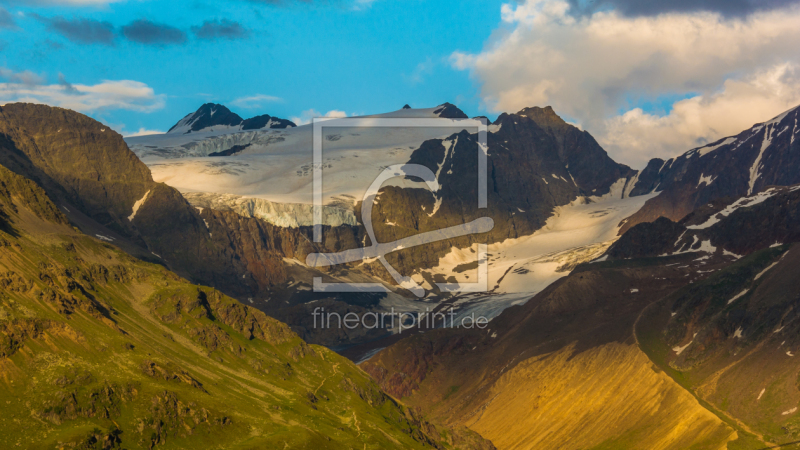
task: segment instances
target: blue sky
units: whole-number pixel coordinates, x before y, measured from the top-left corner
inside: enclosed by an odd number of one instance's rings
[[[223,103],[245,118],[264,113],[294,120],[328,113],[369,114],[396,110],[406,103],[414,107],[432,107],[449,100],[471,116],[514,112],[529,106],[552,106],[562,117],[590,132],[615,159],[640,168],[652,157],[668,157],[733,134],[800,104],[800,0],[339,0],[173,0],[0,0],[0,104],[15,101],[39,102],[74,109],[101,120],[123,134],[166,129],[205,102]]]
[[[478,52],[499,22],[501,1],[467,0],[453,8],[453,3],[421,0],[360,2],[346,0],[314,4],[300,2],[275,5],[246,1],[216,2],[192,0],[165,2],[133,1],[96,6],[49,7],[10,3],[4,6],[17,26],[0,28],[0,39],[3,47],[0,66],[16,73],[29,71],[41,77],[45,85],[58,83],[60,74],[70,84],[94,85],[107,80],[134,80],[148,85],[163,101],[163,106],[146,111],[121,110],[112,106],[84,112],[128,134],[141,128],[164,130],[206,101],[223,103],[244,117],[265,113],[289,119],[311,109],[323,113],[332,110],[366,114],[395,110],[408,103],[416,107],[430,107],[450,100],[472,115],[486,114],[469,73],[452,68],[447,59],[454,50]],[[162,43],[134,42],[124,36],[124,26],[141,19],[179,29],[186,38]],[[92,22],[76,23],[86,31],[89,23],[100,23],[113,32],[113,41],[106,35],[77,37],[53,25],[57,19],[72,24],[83,18]],[[207,21],[217,24],[236,24],[236,37],[220,36],[202,39],[192,30]],[[236,103],[237,99],[258,96],[262,99]]]

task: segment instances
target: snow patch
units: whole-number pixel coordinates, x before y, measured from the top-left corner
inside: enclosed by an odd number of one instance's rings
[[[749,290],[750,289],[745,289],[745,290],[741,292],[729,300],[727,303],[729,305],[738,299],[744,296]]]
[[[695,230],[708,228],[716,224],[732,213],[741,208],[748,208],[764,202],[765,201],[778,193],[777,189],[771,188],[752,196],[742,197],[735,202],[729,205],[724,209],[717,213],[712,215],[705,223],[698,225],[691,225],[686,228]]]
[[[701,176],[698,183],[696,187],[699,188],[701,184],[705,183],[707,188],[712,182],[713,184],[714,180],[718,177],[714,176],[705,176],[701,174]]]
[[[755,183],[761,175],[759,171],[761,163],[765,150],[771,145],[774,129],[773,125],[768,125],[762,143],[760,151],[756,159],[750,169],[750,175],[748,195],[752,195]]]
[[[683,346],[676,346],[671,349],[676,352],[676,355],[679,355],[687,348],[693,343],[693,340]]]
[[[723,248],[723,256],[728,256],[732,257],[736,259],[740,259],[744,256],[736,254],[727,250],[724,250]]]
[[[777,261],[766,268],[754,277],[754,281],[759,279],[761,277],[767,272],[776,266],[780,261]]]
[[[736,137],[728,137],[719,142],[715,144],[710,144],[704,147],[699,147],[701,148],[696,149],[696,154],[702,157],[723,146],[734,143],[736,141]]]
[[[134,203],[132,210],[132,214],[128,216],[128,220],[131,221],[134,219],[139,209],[144,203],[148,197],[151,191],[149,190],[148,190],[141,199],[140,199]]]

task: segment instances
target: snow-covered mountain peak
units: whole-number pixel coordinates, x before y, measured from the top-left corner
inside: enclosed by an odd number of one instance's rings
[[[168,130],[167,134],[180,134],[214,132],[233,132],[245,130],[284,128],[295,127],[294,123],[288,120],[270,116],[266,114],[257,116],[247,119],[243,119],[223,105],[212,103],[205,103],[193,113],[189,114]]]
[[[199,132],[214,126],[227,127],[235,127],[241,124],[243,119],[223,105],[212,103],[205,103],[198,110],[186,116],[168,130],[168,133],[175,134],[183,134],[193,132]]]

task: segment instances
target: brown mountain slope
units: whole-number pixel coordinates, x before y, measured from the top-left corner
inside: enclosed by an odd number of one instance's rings
[[[639,314],[649,304],[691,281],[699,280],[692,254],[654,261],[599,263],[581,267],[522,306],[511,307],[491,322],[487,330],[439,330],[409,337],[386,349],[361,366],[389,392],[451,424],[465,424],[493,441],[499,448],[572,449],[605,448],[679,449],[692,448],[724,449],[728,442],[748,438],[700,405],[695,398],[657,368],[641,353],[631,332]]]
[[[175,190],[164,184],[154,182],[148,168],[130,151],[120,135],[99,122],[76,112],[48,106],[16,103],[4,105],[0,111],[0,162],[13,171],[33,180],[42,186],[71,220],[91,235],[100,235],[134,255],[160,263],[196,281],[212,285],[240,298],[252,297],[255,292],[267,290],[275,284],[283,281],[277,260],[284,256],[303,255],[314,247],[295,230],[279,229],[268,224],[258,225],[255,220],[221,223],[237,226],[215,237],[209,234],[208,221]],[[262,229],[262,233],[249,233],[254,227]],[[260,251],[247,251],[256,246]]]

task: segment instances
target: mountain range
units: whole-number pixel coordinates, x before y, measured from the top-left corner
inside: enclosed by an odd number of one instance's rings
[[[549,106],[502,114],[487,127],[487,208],[477,208],[477,134],[456,121],[468,116],[449,102],[431,109],[406,108],[373,117],[452,119],[452,127],[436,129],[339,129],[325,133],[323,241],[314,243],[310,200],[311,128],[268,116],[244,120],[221,105],[205,104],[162,135],[123,138],[107,126],[72,111],[40,105],[6,104],[0,110],[0,259],[2,362],[9,412],[2,420],[28,432],[4,436],[5,447],[33,438],[39,447],[187,447],[214,442],[222,446],[312,448],[708,448],[757,449],[800,440],[800,367],[797,363],[797,241],[800,237],[798,107],[738,134],[667,160],[654,159],[641,172],[614,161],[589,133],[565,122]],[[382,187],[371,212],[377,241],[388,242],[489,216],[494,224],[491,231],[399,250],[385,257],[396,270],[426,290],[421,300],[396,283],[380,262],[366,261],[319,269],[307,265],[306,256],[367,246],[369,237],[361,216],[364,188],[389,164],[419,163],[432,171],[440,188],[433,192],[414,179],[399,176]],[[311,310],[321,306],[335,312],[454,310],[459,318],[475,313],[491,318],[486,329],[444,327],[399,331],[396,327],[320,329],[312,324]],[[455,295],[437,288],[435,283],[477,280],[477,244],[487,244],[488,292]],[[381,282],[385,292],[331,293],[312,291],[314,276],[330,282]],[[358,367],[330,349],[361,363]]]

